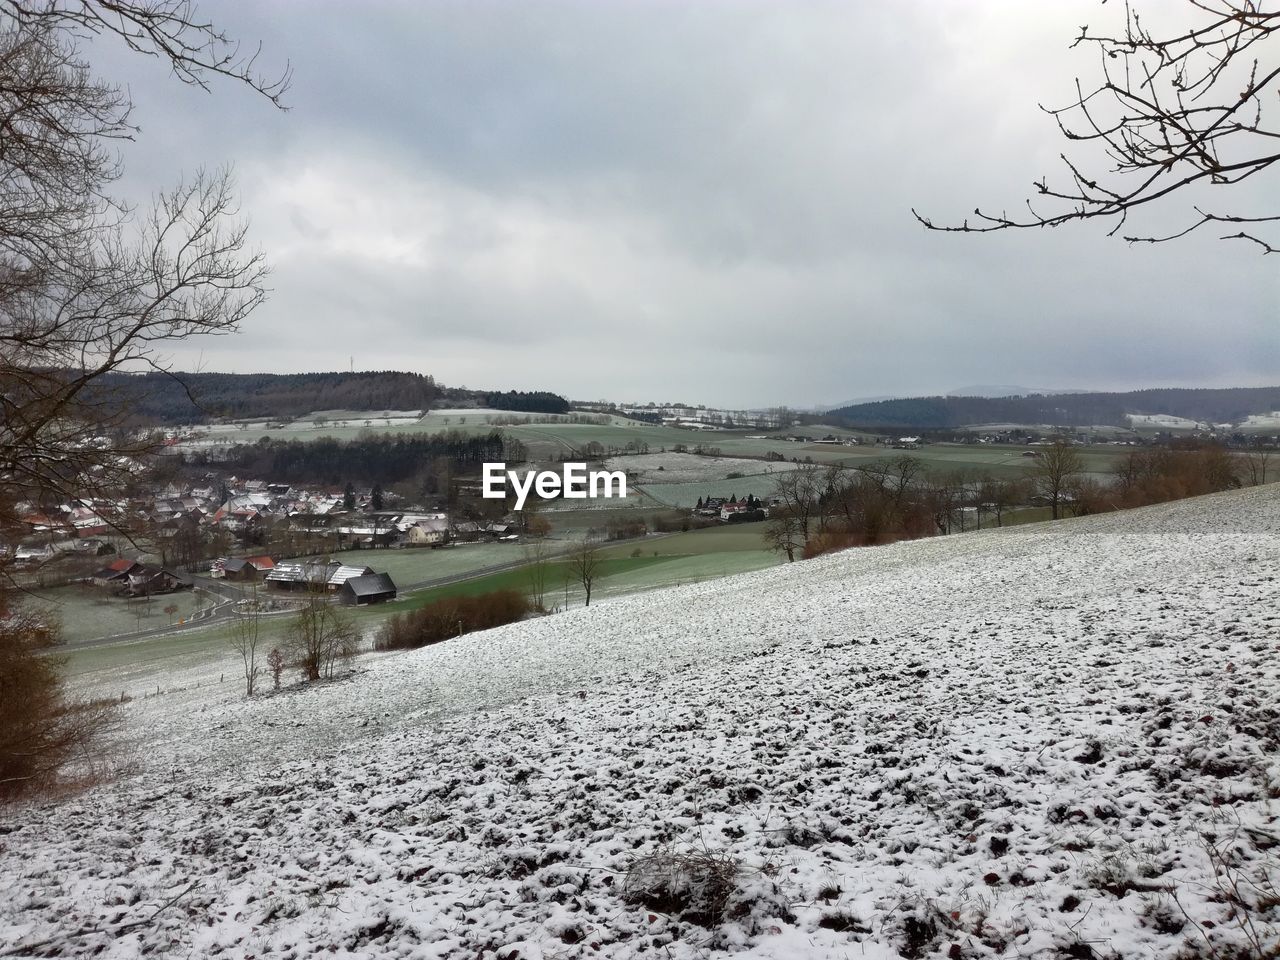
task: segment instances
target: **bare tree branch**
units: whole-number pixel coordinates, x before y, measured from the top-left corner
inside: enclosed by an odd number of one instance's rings
[[[1072,45],[1092,47],[1099,55],[1102,81],[1089,89],[1077,78],[1075,99],[1061,108],[1044,108],[1069,142],[1097,146],[1110,167],[1100,175],[1088,174],[1084,165],[1063,155],[1066,178],[1054,184],[1044,177],[1034,183],[1036,202],[1028,199],[1024,218],[978,210],[959,224],[940,224],[912,208],[913,215],[927,229],[945,232],[984,233],[1010,229],[1054,227],[1078,220],[1113,220],[1109,235],[1120,235],[1129,242],[1159,243],[1181,238],[1215,222],[1257,225],[1222,238],[1251,240],[1266,253],[1276,252],[1276,243],[1260,236],[1258,226],[1280,223],[1280,212],[1244,217],[1208,213],[1195,205],[1196,218],[1185,228],[1159,235],[1124,231],[1132,212],[1167,202],[1175,194],[1203,195],[1203,188],[1230,187],[1269,170],[1280,161],[1280,126],[1275,115],[1280,106],[1280,65],[1276,44],[1265,44],[1280,28],[1280,9],[1265,9],[1260,0],[1186,0],[1193,23],[1181,32],[1157,33],[1148,28],[1133,5],[1126,1],[1124,29],[1118,34],[1094,33],[1084,26]]]

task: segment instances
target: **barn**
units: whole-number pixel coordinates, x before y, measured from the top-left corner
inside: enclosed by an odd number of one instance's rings
[[[349,605],[364,605],[384,602],[396,599],[397,589],[389,574],[385,573],[377,574],[372,573],[349,578],[342,583],[337,592],[341,603]]]

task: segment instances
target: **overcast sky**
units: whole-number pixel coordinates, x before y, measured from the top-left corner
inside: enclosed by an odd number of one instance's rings
[[[977,206],[1015,210],[1065,146],[1037,103],[1061,104],[1078,75],[1094,75],[1095,54],[1067,48],[1080,27],[1121,13],[1094,0],[863,2],[415,2],[223,4],[203,1],[199,11],[248,44],[262,41],[264,66],[294,65],[288,113],[228,82],[206,93],[183,87],[157,65],[107,49],[93,54],[100,73],[131,86],[143,134],[125,151],[129,192],[160,189],[201,165],[234,164],[253,238],[273,263],[272,297],[236,335],[175,350],[178,367],[242,372],[398,368],[431,374],[447,385],[554,390],[576,399],[664,400],[727,406],[814,405],[870,396],[930,393],[978,383],[1109,390],[1160,385],[1268,385],[1280,382],[1277,264],[1241,244],[1195,238],[1177,244],[1131,248],[1096,224],[980,237],[927,233],[910,215],[913,206],[940,221],[957,220]],[[1274,177],[1252,196],[1277,196]]]

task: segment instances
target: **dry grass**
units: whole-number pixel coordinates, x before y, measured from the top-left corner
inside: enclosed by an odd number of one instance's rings
[[[629,902],[641,904],[656,912],[663,913],[706,927],[713,927],[723,919],[730,901],[736,890],[741,869],[739,863],[727,854],[704,851],[679,851],[668,847],[634,861],[627,870],[623,887],[623,899]]]

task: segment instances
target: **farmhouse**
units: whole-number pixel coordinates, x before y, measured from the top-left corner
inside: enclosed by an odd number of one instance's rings
[[[114,561],[104,568],[95,573],[92,577],[93,584],[100,586],[120,586],[127,583],[130,575],[146,569],[144,565],[137,561],[121,558]]]
[[[280,562],[264,579],[265,585],[272,588],[291,590],[319,589],[325,586],[334,572],[342,566],[336,561]]]
[[[419,521],[408,527],[404,534],[402,542],[410,546],[436,546],[445,543],[449,536],[449,523],[447,519],[439,518],[433,518]]]
[[[369,575],[373,575],[374,571],[367,566],[342,565],[332,572],[326,584],[331,591],[340,589],[345,583],[352,579]]]
[[[397,589],[389,574],[385,573],[377,574],[370,573],[347,579],[339,588],[337,592],[340,602],[347,605],[365,605],[384,602],[396,599]]]
[[[148,596],[169,593],[194,586],[191,581],[172,571],[166,569],[149,567],[139,564],[137,569],[130,572],[127,577],[127,582],[122,592],[127,596]]]
[[[265,578],[264,583],[269,587],[287,590],[320,590],[337,591],[350,579],[374,573],[370,567],[343,565],[336,561],[314,561],[284,562],[277,564]]]
[[[258,582],[276,566],[270,556],[258,556],[246,558],[223,558],[214,562],[211,572],[212,576],[216,578],[220,576],[226,579],[241,582]]]

